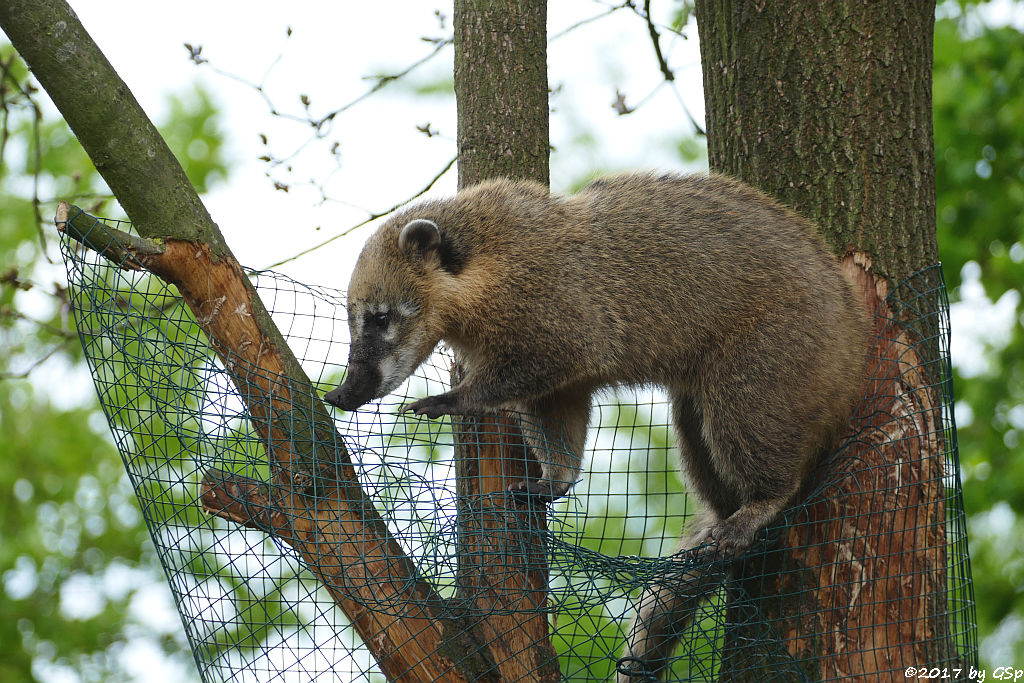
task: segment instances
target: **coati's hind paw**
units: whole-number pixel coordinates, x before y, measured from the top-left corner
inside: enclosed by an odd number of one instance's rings
[[[563,496],[568,491],[568,487],[545,480],[524,480],[508,486],[509,493],[519,502],[532,504],[541,503],[549,503]]]
[[[406,405],[403,410],[407,412],[411,411],[419,415],[424,415],[431,419],[435,419],[445,415],[455,415],[464,413],[464,409],[457,397],[449,392],[427,397]]]
[[[624,656],[616,661],[617,682],[622,683],[629,681],[658,681],[657,676],[650,668],[645,660],[631,656]]]

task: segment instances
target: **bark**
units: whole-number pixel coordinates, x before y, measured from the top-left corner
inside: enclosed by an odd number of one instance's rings
[[[457,460],[459,512],[458,576],[459,600],[467,602],[488,642],[491,656],[504,680],[558,681],[559,677],[557,655],[548,638],[546,550],[541,536],[545,528],[544,510],[515,505],[506,493],[509,485],[528,476],[538,476],[512,418],[466,420],[460,427]],[[459,187],[464,187],[492,177],[524,178],[548,184],[548,95],[546,53],[546,0],[456,0],[454,15],[455,41],[455,87],[458,110]],[[453,381],[462,373],[457,359]]]
[[[547,185],[549,181],[549,125],[546,47],[546,0],[456,0],[454,17],[455,39],[455,89],[458,107],[459,186],[464,187],[486,179],[500,176],[533,180]]]
[[[786,202],[817,223],[859,291],[864,308],[898,321],[901,312],[884,309],[883,301],[894,283],[936,262],[934,178],[931,101],[931,71],[934,1],[893,6],[849,0],[825,3],[704,2],[697,1],[707,113],[709,158],[712,168],[737,176]],[[816,475],[828,483],[785,532],[781,548],[738,569],[738,582],[809,679],[894,680],[907,667],[956,663],[947,620],[944,452],[936,378],[921,365],[934,359],[935,348],[901,324],[876,318],[874,343],[866,373],[866,394],[850,432],[862,435],[854,445]],[[740,672],[748,634],[741,625],[728,633],[720,678],[732,681],[757,681],[758,672]]]
[[[146,115],[66,3],[61,0],[6,0],[0,4],[0,25],[59,109],[137,229],[141,237],[116,236],[117,247],[93,218],[63,204],[58,219],[61,229],[129,268],[145,268],[177,287],[227,369],[265,445],[271,472],[269,483],[217,470],[207,471],[200,490],[204,509],[232,522],[273,533],[292,545],[335,598],[389,679],[397,681],[448,680],[488,680],[486,657],[462,620],[453,617],[401,549],[361,488],[329,414],[178,164]],[[367,609],[367,605],[391,603],[386,613]]]
[[[937,261],[931,97],[931,75],[934,2],[917,2],[899,6],[846,0],[823,3],[768,3],[734,0],[697,3],[706,108],[709,160],[711,167],[744,179],[815,220],[837,253],[856,249],[872,255],[874,272],[895,282]]]

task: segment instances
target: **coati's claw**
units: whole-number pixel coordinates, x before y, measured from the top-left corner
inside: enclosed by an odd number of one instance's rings
[[[411,411],[419,415],[424,415],[431,419],[435,419],[445,415],[461,414],[461,410],[456,400],[449,394],[438,394],[440,395],[431,396],[418,400],[405,406],[403,410],[407,412]]]
[[[549,482],[541,480],[524,480],[508,487],[509,492],[519,503],[549,503],[565,495],[567,488],[556,486]]]
[[[699,534],[693,537],[693,546],[698,547],[706,543],[712,543],[713,547],[708,550],[712,556],[718,559],[731,559],[736,558],[749,548],[753,541],[753,531],[748,528],[733,524],[728,519],[723,522],[706,528]]]

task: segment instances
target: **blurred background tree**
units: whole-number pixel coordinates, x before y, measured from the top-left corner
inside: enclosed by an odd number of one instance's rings
[[[0,49],[0,453],[0,487],[14,494],[0,510],[0,589],[3,593],[0,640],[8,645],[0,664],[0,680],[146,680],[158,652],[165,679],[193,680],[195,675],[179,624],[174,618],[154,621],[154,614],[174,614],[144,524],[98,408],[64,298],[62,266],[54,263],[53,202],[68,198],[101,215],[118,215],[106,189],[63,121],[45,116],[30,76],[8,46]],[[989,667],[1010,663],[1024,648],[1024,444],[1024,325],[1019,293],[1024,278],[1024,81],[1024,34],[1008,20],[1024,14],[1024,2],[980,3],[960,0],[941,4],[936,28],[934,98],[939,249],[955,311],[956,337],[967,340],[955,363],[958,425],[983,663]],[[171,97],[162,129],[196,187],[203,193],[224,180],[235,161],[228,161],[214,97],[196,88]],[[575,185],[585,182],[579,160],[586,159],[587,177],[615,166],[601,155],[604,140],[580,126],[569,144],[553,151],[552,166],[572,169]],[[705,158],[702,140],[673,112],[679,131],[674,142],[681,168]],[[422,84],[400,92],[405,99],[452,97],[448,81],[435,88]],[[692,26],[688,3],[674,0],[678,27]],[[572,127],[574,114],[568,107],[561,114]]]
[[[157,618],[175,613],[130,483],[97,403],[65,296],[66,277],[56,255],[52,216],[54,199],[64,196],[103,215],[117,214],[109,192],[63,119],[48,116],[26,67],[7,44],[0,48],[0,392],[0,488],[13,493],[0,508],[0,568],[3,594],[0,640],[6,645],[0,663],[0,681],[71,680],[96,681],[144,679],[158,652],[166,654],[167,676],[188,679],[195,675],[179,620]],[[196,89],[170,96],[162,131],[200,193],[226,177],[228,169],[216,110],[208,93]]]
[[[986,22],[985,4],[951,4],[942,5],[935,35],[934,93],[938,242],[947,285],[960,314],[952,322],[974,342],[954,364],[956,411],[966,508],[970,520],[969,535],[983,662],[992,667],[1011,662],[1024,650],[1024,454],[1024,319],[1019,305],[1024,278],[1024,115],[1024,34],[1018,28]],[[1003,3],[1011,17],[1024,11],[1020,3]]]

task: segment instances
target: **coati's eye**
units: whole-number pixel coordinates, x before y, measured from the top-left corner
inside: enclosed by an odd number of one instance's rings
[[[389,322],[389,313],[378,313],[373,316],[373,321],[375,325],[381,328],[387,327]]]

